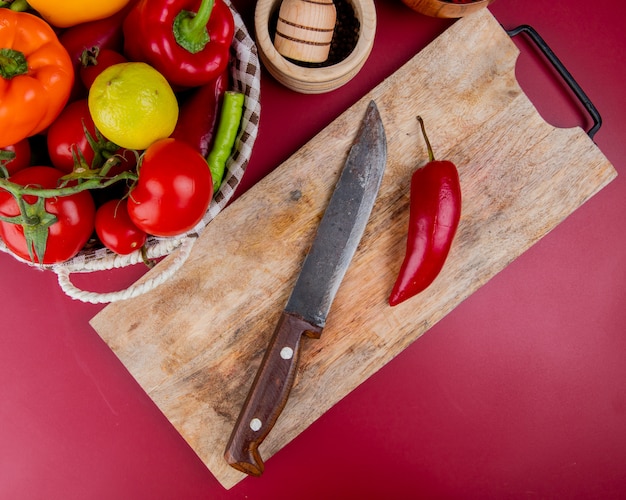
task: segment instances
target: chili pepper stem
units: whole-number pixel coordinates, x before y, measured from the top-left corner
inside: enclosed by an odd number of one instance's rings
[[[207,29],[207,24],[210,18],[214,4],[214,0],[202,0],[200,7],[196,13],[183,10],[176,17],[174,21],[173,30],[175,39],[178,44],[189,52],[194,53],[201,52],[210,41],[210,36]]]
[[[141,246],[141,254],[142,262],[150,269],[154,267],[156,263],[152,260],[150,259],[148,255],[148,251],[146,245]]]
[[[426,132],[424,122],[421,116],[418,115],[416,118],[420,125],[421,129],[427,148],[429,160],[429,162],[435,161],[434,153]]]

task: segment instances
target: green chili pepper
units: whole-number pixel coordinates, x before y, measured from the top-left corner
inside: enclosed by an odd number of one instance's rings
[[[244,94],[234,91],[226,91],[224,95],[217,132],[213,146],[207,158],[207,161],[213,178],[214,192],[217,192],[221,184],[225,171],[226,163],[232,152],[239,128],[242,120],[244,99]]]

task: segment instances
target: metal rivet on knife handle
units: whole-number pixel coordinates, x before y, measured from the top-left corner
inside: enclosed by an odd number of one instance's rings
[[[295,376],[300,342],[303,335],[320,337],[321,329],[303,320],[297,316],[283,312],[265,354],[231,436],[224,457],[231,466],[247,474],[255,476],[261,475],[264,469],[264,464],[257,448],[270,431],[287,401]],[[293,353],[291,358],[286,359],[281,356],[287,348]]]
[[[281,358],[287,360],[292,359],[294,354],[293,350],[289,347],[283,347],[285,348],[281,349],[280,354]]]

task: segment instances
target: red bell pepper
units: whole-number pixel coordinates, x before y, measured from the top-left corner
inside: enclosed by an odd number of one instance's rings
[[[127,16],[123,25],[125,43],[124,52],[129,59],[148,63],[164,75],[174,87],[183,88],[203,85],[218,77],[228,65],[231,45],[234,33],[234,20],[229,7],[221,0],[140,0]]]

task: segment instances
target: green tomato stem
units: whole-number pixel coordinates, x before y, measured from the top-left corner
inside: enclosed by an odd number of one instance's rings
[[[0,178],[0,189],[4,189],[14,197],[19,209],[20,215],[12,217],[0,216],[0,220],[22,226],[31,262],[43,262],[50,227],[58,221],[57,217],[53,214],[47,212],[45,205],[46,199],[72,195],[87,190],[105,188],[122,180],[129,180],[136,181],[138,177],[135,172],[123,172],[111,178],[106,178],[101,175],[94,175],[92,170],[86,173],[92,175],[72,186],[64,185],[54,188],[43,188],[32,186],[23,186],[4,178]],[[35,203],[27,203],[24,196],[32,196],[36,197]],[[67,176],[71,180],[74,173]]]
[[[35,262],[35,256],[38,262],[43,262],[49,233],[49,228],[58,221],[56,216],[47,212],[45,206],[46,199],[42,198],[37,198],[35,203],[31,204],[26,203],[20,196],[17,200],[20,209],[21,221],[17,223],[22,225],[25,240],[31,262]]]
[[[17,198],[25,196],[35,196],[39,198],[50,198],[68,196],[87,190],[106,188],[122,180],[129,180],[136,181],[138,177],[134,172],[123,172],[111,178],[94,177],[84,180],[76,185],[53,188],[43,188],[31,186],[24,186],[12,182],[6,179],[0,179],[0,188],[4,189]]]
[[[126,171],[111,177],[108,175],[112,167],[118,163],[117,156],[118,146],[108,141],[96,129],[96,138],[92,137],[83,122],[83,129],[90,145],[95,153],[94,161],[88,166],[80,150],[72,150],[74,161],[74,170],[70,173],[61,177],[56,187],[52,188],[44,188],[33,185],[24,186],[11,181],[4,162],[10,161],[12,152],[4,150],[0,151],[0,189],[10,193],[14,198],[19,210],[19,216],[0,216],[1,221],[22,226],[29,255],[32,262],[43,262],[50,227],[58,221],[57,216],[46,211],[46,200],[50,198],[58,198],[73,195],[88,190],[103,189],[121,181],[127,181],[136,182],[139,174],[135,171]],[[25,200],[26,196],[35,198],[35,202],[31,203]],[[138,165],[140,161],[139,152],[132,151],[137,157]]]
[[[15,159],[16,154],[12,151],[6,150],[0,150],[0,178],[9,178],[9,172],[7,167],[8,163]]]

